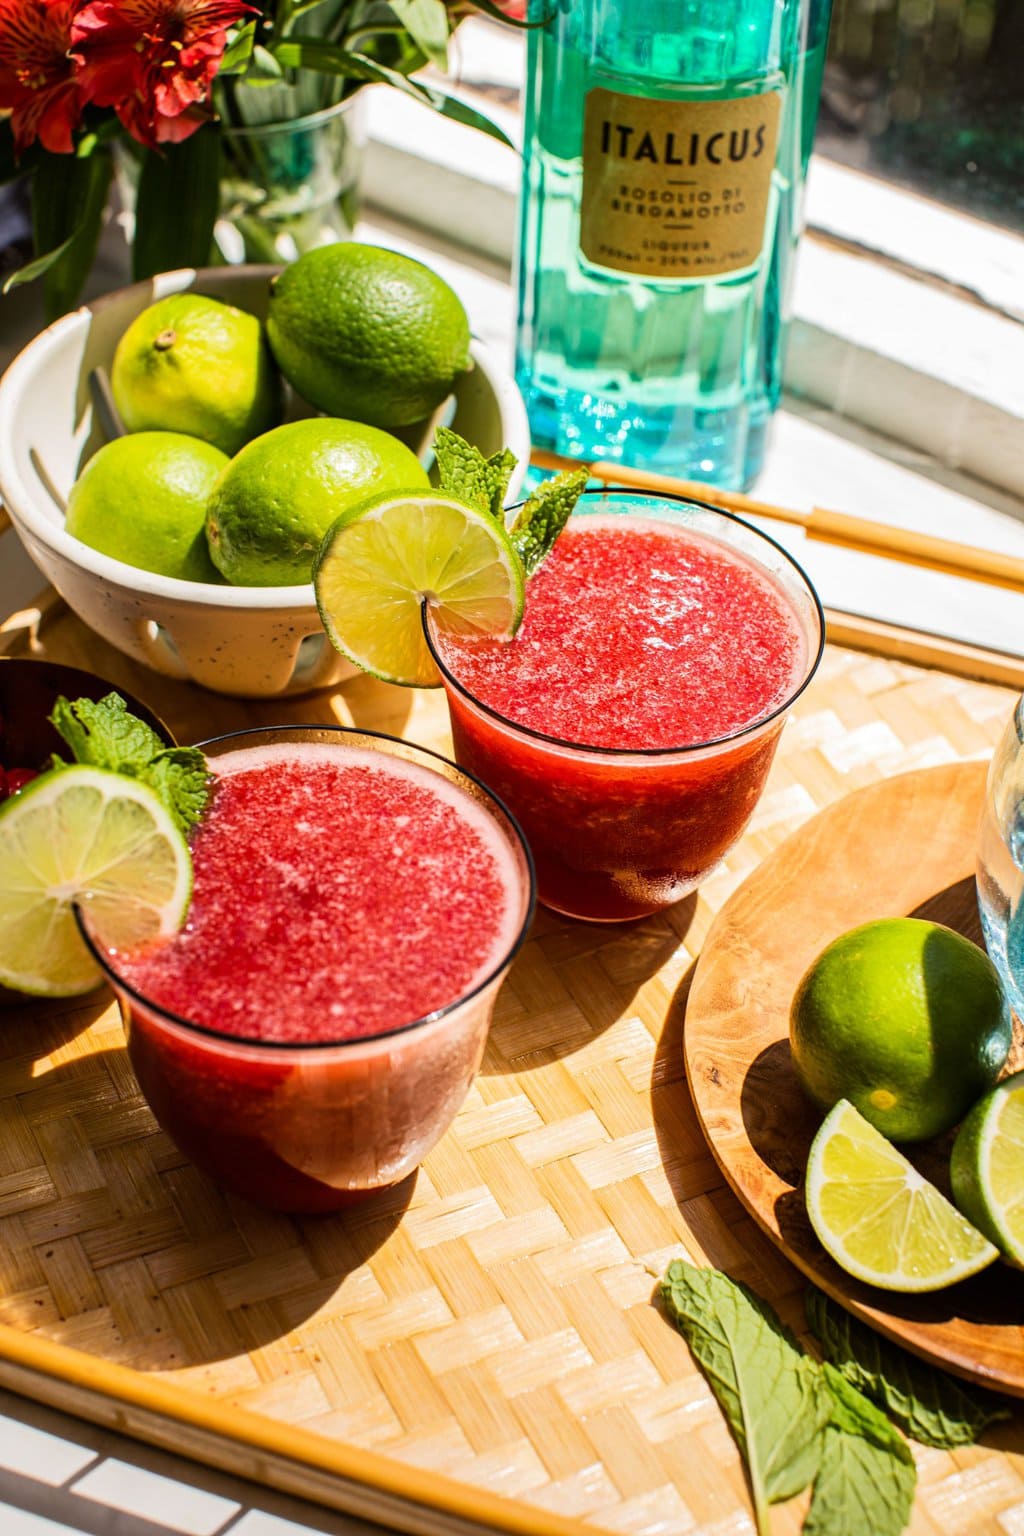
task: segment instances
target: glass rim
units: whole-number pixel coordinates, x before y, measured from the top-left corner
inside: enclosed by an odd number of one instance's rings
[[[434,643],[428,619],[428,602],[421,602],[421,622],[426,644],[443,679],[476,708],[511,731],[564,751],[620,759],[658,759],[693,755],[739,742],[758,733],[789,710],[809,685],[819,666],[827,642],[824,608],[815,588],[801,565],[780,542],[744,518],[720,506],[678,493],[610,485],[584,491],[578,500],[590,497],[627,496],[640,497],[710,512],[742,528],[777,551],[797,575],[810,599],[818,624],[818,648],[810,647],[807,664],[801,680],[780,704],[751,723],[724,735],[679,746],[643,748],[599,746],[558,737],[511,719],[476,696],[446,666]],[[509,516],[526,504],[524,500],[505,510]]]
[[[351,107],[358,94],[358,88],[337,102],[295,118],[270,120],[260,123],[229,123],[221,117],[221,132],[224,137],[236,138],[266,137],[305,131],[318,126],[323,122],[341,114],[342,109]]]
[[[521,827],[502,799],[474,774],[433,749],[382,732],[330,724],[291,724],[250,727],[208,738],[196,744],[200,749],[247,737],[285,735],[297,731],[320,731],[380,740],[402,746],[440,762],[480,790],[485,798],[503,814],[521,854],[526,873],[526,905],[515,937],[502,956],[472,988],[430,1012],[406,1023],[373,1033],[334,1040],[280,1041],[228,1033],[185,1017],[151,999],[120,976],[89,931],[80,901],[71,904],[77,927],[85,945],[111,987],[127,994],[131,1000],[181,1030],[248,1051],[304,1054],[311,1051],[345,1050],[399,1037],[437,1022],[484,993],[509,967],[524,944],[534,916],[537,902],[537,882],[533,856]]]

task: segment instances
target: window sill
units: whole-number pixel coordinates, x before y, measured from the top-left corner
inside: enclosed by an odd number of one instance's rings
[[[813,161],[807,189],[808,228],[797,265],[785,386],[790,394],[934,457],[938,463],[1024,500],[1024,326],[1019,305],[1024,286],[1024,241],[825,162]],[[376,87],[370,98],[370,144],[365,186],[370,208],[464,249],[507,275],[513,258],[520,163],[514,151]],[[519,114],[486,102],[486,110],[514,139],[519,132]],[[881,233],[869,242],[855,236],[865,229]]]

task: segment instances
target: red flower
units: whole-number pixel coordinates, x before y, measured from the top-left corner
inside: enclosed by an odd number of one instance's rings
[[[89,99],[102,106],[113,106],[121,122],[137,140],[147,145],[184,140],[210,116],[202,110],[225,49],[228,29],[254,8],[240,0],[89,0],[75,17],[71,38]]]
[[[73,17],[82,0],[0,0],[0,109],[9,108],[16,150],[19,154],[38,137],[47,150],[63,154],[72,152],[72,133],[80,121],[86,99],[76,75],[74,62],[69,55]]]

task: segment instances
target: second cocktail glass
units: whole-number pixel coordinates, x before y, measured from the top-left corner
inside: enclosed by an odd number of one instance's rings
[[[542,728],[532,708],[529,680],[505,693],[503,708],[484,697],[489,688],[467,682],[469,648],[500,642],[451,641],[433,632],[426,616],[427,636],[447,693],[456,759],[506,802],[527,835],[536,866],[540,901],[567,916],[594,921],[616,921],[648,915],[681,899],[703,881],[740,837],[760,798],[787,713],[815,672],[825,643],[821,605],[806,575],[782,547],[752,526],[717,508],[669,496],[620,491],[585,492],[561,538],[610,526],[619,537],[612,553],[639,591],[657,584],[657,599],[690,610],[695,661],[692,687],[700,687],[700,650],[708,650],[708,626],[715,628],[716,684],[729,704],[719,726],[707,711],[700,736],[660,745],[612,744],[591,726],[601,711],[600,678],[595,686],[593,653],[586,660],[591,719],[580,709],[578,731],[561,735]],[[590,631],[612,657],[622,617],[617,586],[607,580],[601,588],[582,579],[564,598],[565,623],[595,607]],[[747,627],[716,573],[736,576],[737,591],[763,592],[765,610],[780,633],[774,659],[770,631],[762,622],[756,664],[752,667]],[[676,662],[666,645],[664,702],[648,671],[636,688],[636,714],[663,742]],[[694,553],[694,571],[685,592],[657,567],[658,539],[649,537],[652,528],[685,539]],[[589,647],[577,638],[560,659],[560,686],[570,696],[585,684],[575,676],[579,652]],[[548,627],[545,639],[530,638],[530,585],[524,625],[509,647],[561,645],[557,624]],[[753,678],[764,682],[766,703],[745,718],[736,705]],[[717,611],[701,603],[717,584]],[[662,645],[656,619],[648,643]],[[614,685],[620,697],[625,683],[620,675]],[[648,572],[635,563],[655,560]]]

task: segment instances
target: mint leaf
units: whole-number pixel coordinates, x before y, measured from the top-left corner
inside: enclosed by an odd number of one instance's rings
[[[973,1443],[989,1424],[1012,1416],[996,1395],[975,1388],[905,1351],[855,1318],[814,1286],[805,1293],[805,1308],[808,1324],[821,1345],[823,1355],[851,1385],[887,1411],[904,1432],[923,1445],[943,1449]]]
[[[685,1337],[723,1411],[746,1463],[758,1532],[765,1536],[770,1532],[769,1505],[790,1498],[806,1486],[818,1472],[823,1429],[832,1416],[834,1402],[819,1365],[805,1353],[768,1304],[743,1285],[714,1269],[698,1269],[682,1261],[672,1262],[660,1284],[660,1295],[668,1314]]]
[[[589,471],[585,469],[564,472],[541,484],[520,511],[511,530],[512,543],[523,562],[527,576],[532,575],[550,551],[566,523],[587,483]]]
[[[903,1438],[879,1409],[847,1382],[844,1376],[827,1363],[822,1367],[823,1379],[833,1396],[832,1415],[824,1431],[820,1464],[802,1536],[899,1536],[909,1521],[914,1498],[916,1471],[910,1450]]]
[[[72,702],[62,696],[57,699],[49,719],[70,748],[74,761],[110,770],[146,782],[159,796],[183,833],[187,833],[203,814],[209,794],[209,778],[203,753],[196,747],[169,747],[150,726],[129,712],[123,698],[112,692],[97,702],[84,697]],[[62,760],[54,753],[54,763],[59,766]]]
[[[506,448],[488,458],[449,428],[439,427],[435,432],[434,449],[439,475],[439,489],[466,502],[481,511],[488,512],[499,521],[504,521],[504,503],[510,478],[517,461],[511,450]]]
[[[145,770],[138,775],[153,788],[171,813],[180,829],[186,833],[201,820],[209,798],[210,782],[203,754],[195,747],[174,747],[162,749],[146,766]]]
[[[77,762],[138,776],[138,769],[145,766],[166,744],[149,725],[128,712],[125,701],[113,691],[98,702],[83,697],[73,702],[62,696],[57,699],[50,720],[69,747]]]

